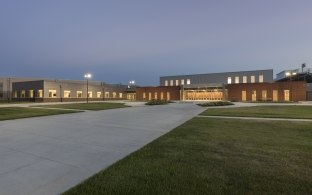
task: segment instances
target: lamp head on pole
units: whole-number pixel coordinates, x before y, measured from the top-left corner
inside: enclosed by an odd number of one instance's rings
[[[89,73],[88,73],[84,75],[84,78],[88,79],[92,78],[92,75]]]

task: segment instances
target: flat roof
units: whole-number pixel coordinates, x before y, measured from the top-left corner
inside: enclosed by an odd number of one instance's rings
[[[264,69],[262,70],[254,70],[242,71],[238,71],[224,72],[210,73],[194,74],[178,75],[172,75],[164,76],[160,76],[160,78],[167,77],[174,77],[189,76],[204,75],[219,74],[235,73],[251,72],[262,71],[272,71],[273,73],[273,69]]]

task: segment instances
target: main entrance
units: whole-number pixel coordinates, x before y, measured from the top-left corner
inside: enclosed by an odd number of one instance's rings
[[[183,88],[182,93],[182,100],[199,101],[221,101],[226,99],[226,91],[224,88],[220,87],[199,87],[195,88]]]

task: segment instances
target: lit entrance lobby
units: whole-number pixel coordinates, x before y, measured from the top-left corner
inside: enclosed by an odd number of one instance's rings
[[[226,100],[227,98],[227,91],[224,86],[224,85],[216,84],[212,84],[206,85],[208,84],[204,85],[193,85],[183,86],[181,91],[182,95],[182,100],[187,101],[187,100],[194,101],[202,101],[200,100],[207,101],[217,101]]]

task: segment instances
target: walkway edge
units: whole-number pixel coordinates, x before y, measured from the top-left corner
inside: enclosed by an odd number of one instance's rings
[[[312,119],[301,119],[285,118],[271,118],[255,117],[240,117],[224,116],[209,116],[199,115],[195,117],[210,118],[216,118],[231,119],[235,119],[252,120],[260,120],[277,121],[287,121],[304,122],[312,122]]]

